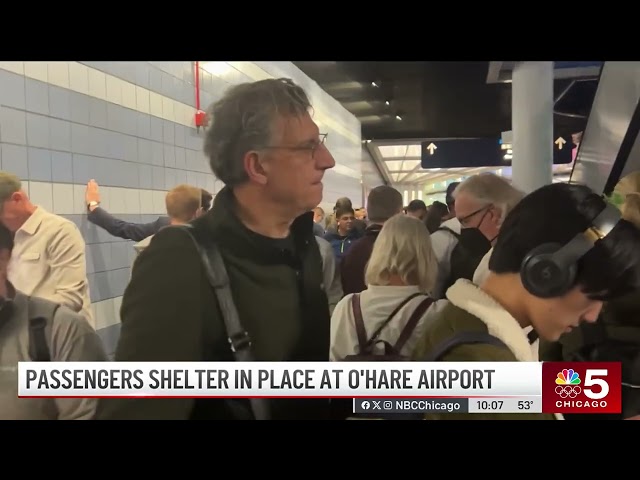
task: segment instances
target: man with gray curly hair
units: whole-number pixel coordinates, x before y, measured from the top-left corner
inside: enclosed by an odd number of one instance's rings
[[[326,361],[329,357],[330,313],[323,282],[323,264],[319,246],[313,234],[313,208],[322,202],[324,172],[336,164],[325,144],[326,135],[320,132],[310,113],[310,101],[303,89],[288,79],[270,79],[231,87],[211,109],[211,123],[205,135],[204,150],[212,170],[225,186],[216,196],[211,211],[192,222],[194,234],[215,241],[228,273],[229,283],[240,321],[251,342],[238,342],[227,334],[216,294],[209,284],[197,249],[183,229],[171,227],[161,230],[139,257],[123,299],[121,336],[116,352],[116,361],[226,361],[234,359],[232,349],[249,348],[257,361]],[[110,419],[255,419],[247,400],[211,400],[186,398],[169,400],[113,399],[101,401],[97,418]],[[319,419],[327,417],[329,404],[326,400],[281,399],[269,401],[270,419]]]

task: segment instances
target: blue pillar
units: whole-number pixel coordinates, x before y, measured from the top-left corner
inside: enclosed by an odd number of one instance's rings
[[[553,116],[554,100],[553,83],[554,79],[553,62],[519,62],[515,67],[512,74],[512,123],[513,143],[512,178],[514,186],[527,193],[553,182]]]

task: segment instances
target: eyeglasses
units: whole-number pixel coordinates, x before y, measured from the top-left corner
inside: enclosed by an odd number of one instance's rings
[[[489,204],[465,216],[458,219],[461,225],[466,225],[471,218],[484,211],[485,211],[485,216],[489,209],[493,207],[493,205]],[[479,222],[482,223],[482,220]]]
[[[320,133],[317,141],[314,141],[306,145],[296,146],[267,146],[262,148],[267,149],[282,149],[294,151],[309,151],[311,154],[311,158],[314,158],[316,150],[321,146],[325,144],[328,134],[329,133]]]

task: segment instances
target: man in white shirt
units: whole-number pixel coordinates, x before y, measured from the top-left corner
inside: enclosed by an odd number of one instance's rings
[[[31,203],[18,178],[11,174],[0,171],[0,220],[15,236],[13,253],[8,271],[9,281],[19,290],[26,294],[40,297],[65,306],[84,316],[95,329],[94,320],[91,311],[89,288],[86,272],[85,242],[77,226],[72,222]]]
[[[453,193],[460,182],[453,182],[448,185],[446,193],[446,202],[450,212],[451,218],[442,223],[438,230],[431,234],[432,247],[438,261],[439,267],[439,273],[434,292],[434,298],[444,298],[444,284],[449,276],[450,268],[450,261],[451,253],[458,241],[456,236],[460,234],[461,229],[461,225],[455,213],[455,199]]]

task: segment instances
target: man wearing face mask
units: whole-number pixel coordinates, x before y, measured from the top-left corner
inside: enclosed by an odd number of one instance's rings
[[[461,278],[474,279],[474,274],[484,259],[488,262],[491,249],[497,238],[502,221],[515,205],[523,198],[524,194],[512,186],[503,178],[493,174],[487,173],[470,177],[459,185],[454,192],[456,218],[460,222],[461,228],[459,235],[450,230],[450,235],[456,236],[457,240],[448,257],[440,259],[440,270],[434,294],[438,298],[443,298],[448,288]]]

